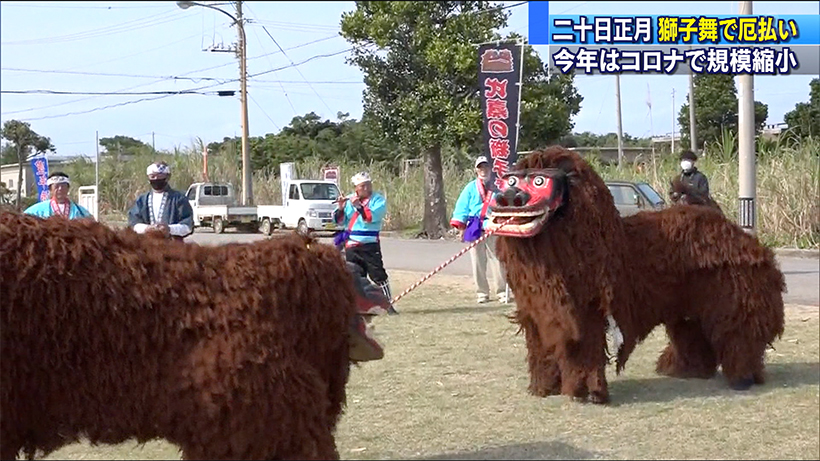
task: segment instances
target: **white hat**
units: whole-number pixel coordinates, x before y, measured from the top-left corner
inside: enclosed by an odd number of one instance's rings
[[[162,163],[153,163],[147,167],[146,174],[148,175],[157,174],[161,174],[170,175],[170,167],[166,164]]]
[[[56,173],[47,179],[47,187],[56,184],[60,184],[64,183],[67,184],[71,184],[68,176],[64,174],[60,173]]]
[[[372,181],[370,175],[366,172],[361,172],[354,175],[351,179],[351,180],[354,186],[357,186],[363,183]]]
[[[488,163],[489,165],[489,162],[486,156],[480,156],[476,158],[475,165],[473,166],[477,167],[483,163]]]

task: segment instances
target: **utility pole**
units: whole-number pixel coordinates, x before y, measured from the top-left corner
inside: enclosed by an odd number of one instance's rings
[[[152,150],[154,154],[156,154],[155,143],[155,134],[156,133],[152,132]]]
[[[239,43],[237,53],[240,63],[240,90],[241,112],[242,138],[242,205],[252,205],[253,201],[252,184],[252,172],[250,163],[249,144],[248,110],[247,105],[247,55],[246,48],[247,42],[242,14],[242,1],[235,1],[237,13],[236,17],[226,11],[212,5],[190,1],[176,1],[178,7],[184,10],[194,6],[199,6],[209,8],[220,12],[231,18],[237,27],[239,36]],[[214,51],[227,51],[221,49],[213,50]]]
[[[739,74],[738,79],[738,122],[739,134],[738,138],[739,156],[739,225],[748,233],[755,234],[756,167],[755,160],[756,155],[755,147],[754,110],[754,79],[752,74]],[[741,1],[739,7],[739,15],[752,15],[752,1]]]
[[[246,47],[247,43],[242,14],[242,1],[236,1],[237,16],[236,22],[240,35],[239,51],[240,67],[240,93],[242,116],[242,204],[246,206],[253,204],[252,183],[252,174],[250,162],[249,145],[249,135],[247,93],[247,58]]]
[[[617,73],[615,74],[616,80],[616,93],[617,115],[618,154],[618,166],[622,165],[623,159],[623,144],[622,139],[623,135],[622,130],[622,119],[621,106],[620,85],[620,81],[619,74]]]
[[[675,133],[676,129],[675,114],[675,90],[673,87],[672,92],[672,131],[671,148],[671,152],[674,156],[675,148]]]
[[[689,114],[690,136],[690,147],[693,153],[697,153],[696,127],[695,120],[695,109],[694,86],[694,74],[690,65],[689,72]]]

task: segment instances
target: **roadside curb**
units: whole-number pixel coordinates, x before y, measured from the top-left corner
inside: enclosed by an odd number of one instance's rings
[[[813,259],[820,259],[820,249],[777,248],[773,249],[777,256]],[[382,231],[381,233],[383,237],[397,239],[412,240],[443,241],[454,241],[457,239],[447,236],[441,239],[431,240],[422,238],[416,239],[404,236],[401,231]],[[109,221],[105,224],[115,228],[122,228],[127,226],[127,222],[117,221]]]
[[[777,256],[786,257],[793,257],[815,259],[820,259],[820,250],[816,249],[807,249],[785,248],[774,248],[774,251]]]

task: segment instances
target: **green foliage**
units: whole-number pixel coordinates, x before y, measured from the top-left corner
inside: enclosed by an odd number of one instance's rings
[[[8,142],[11,147],[2,153],[6,154],[9,152],[16,152],[16,157],[14,160],[18,165],[18,172],[16,202],[19,208],[24,204],[21,202],[22,190],[22,183],[24,163],[29,155],[33,151],[38,154],[49,152],[53,152],[56,150],[49,138],[38,134],[32,130],[29,123],[16,120],[6,120],[0,130],[0,137]]]
[[[582,133],[574,133],[571,135],[566,135],[559,139],[558,143],[566,147],[615,147],[618,145],[617,138],[617,133],[608,133],[604,135],[598,135],[587,131]],[[622,137],[622,142],[624,147],[651,147],[651,138],[637,138],[632,136],[625,132]]]
[[[482,117],[479,98],[477,44],[498,40],[523,41],[519,35],[500,36],[497,31],[507,25],[508,13],[497,4],[483,1],[399,2],[364,2],[356,2],[356,10],[342,14],[342,35],[356,47],[349,62],[359,67],[365,75],[364,113],[374,128],[397,142],[401,151],[408,151],[425,159],[425,205],[424,230],[429,237],[439,237],[447,227],[442,169],[443,162],[455,160],[457,164],[482,150]],[[553,143],[572,130],[571,116],[578,113],[582,99],[573,86],[573,76],[557,75],[548,78],[545,65],[531,47],[525,45],[520,142],[519,151]],[[450,145],[457,158],[441,159],[441,152],[447,152]]]
[[[785,123],[788,124],[791,136],[798,138],[806,138],[810,136],[816,137],[820,136],[820,78],[815,78],[810,83],[810,99],[808,103],[798,103],[793,110],[785,114],[784,119]]]
[[[303,116],[295,116],[289,125],[277,134],[267,134],[261,137],[250,137],[249,142],[252,170],[277,175],[280,162],[297,162],[310,158],[318,159],[328,163],[337,163],[344,160],[365,162],[370,161],[382,162],[395,160],[398,156],[395,143],[371,129],[363,122],[347,118],[348,114],[338,114],[338,121],[323,120],[316,113],[311,112]],[[207,147],[210,156],[221,156],[228,155],[239,163],[241,148],[241,138],[224,138],[222,142],[211,142]]]
[[[117,135],[113,137],[101,138],[99,141],[99,145],[105,149],[102,155],[135,155],[148,153],[152,153],[153,151],[152,147],[139,140],[127,136]]]
[[[481,118],[478,102],[476,44],[502,38],[493,31],[505,27],[509,14],[487,1],[446,1],[434,2],[412,1],[356,2],[356,10],[342,14],[341,22],[342,36],[355,46],[350,62],[360,68],[365,76],[364,111],[380,132],[397,141],[400,147],[416,154],[423,153],[425,161],[424,199],[424,230],[432,239],[440,236],[447,230],[447,223],[442,168],[442,145],[475,146],[480,132]]]
[[[722,130],[726,129],[735,134],[738,132],[738,104],[736,88],[733,75],[719,74],[699,74],[694,76],[695,86],[694,90],[696,129],[697,133],[697,148],[702,149],[704,145],[718,141],[722,135]],[[678,122],[681,128],[683,145],[689,145],[689,106],[688,102],[681,107],[678,118]],[[756,133],[761,130],[768,116],[768,106],[756,100],[754,120]]]

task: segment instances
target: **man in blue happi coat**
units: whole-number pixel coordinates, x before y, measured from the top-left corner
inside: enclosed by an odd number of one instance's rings
[[[171,188],[168,183],[171,173],[170,167],[164,162],[157,162],[150,165],[146,171],[152,190],[139,196],[128,214],[128,224],[136,233],[159,232],[169,238],[181,241],[193,232],[193,210],[186,196],[182,193]]]
[[[70,219],[93,218],[93,216],[87,209],[76,203],[70,200],[69,195],[70,183],[69,176],[62,172],[54,172],[48,176],[46,184],[49,190],[50,200],[46,201],[42,201],[27,208],[24,213],[42,218],[48,218],[52,216],[61,216]]]
[[[454,227],[460,230],[463,242],[472,242],[479,239],[483,235],[489,206],[493,195],[496,191],[493,184],[490,164],[486,156],[479,156],[474,163],[477,178],[466,185],[458,197],[450,223]],[[495,250],[496,237],[491,236],[470,250],[473,277],[477,290],[477,303],[485,303],[489,301],[490,289],[487,274],[488,266],[493,273],[494,286],[497,298],[501,302],[507,302],[505,273],[496,255]]]
[[[386,211],[386,201],[383,195],[372,190],[372,183],[370,175],[365,171],[352,176],[352,182],[355,188],[355,193],[349,197],[345,196],[340,197],[337,202],[337,208],[334,212],[334,220],[346,228],[334,240],[339,247],[343,245],[346,260],[359,266],[366,275],[380,288],[388,299],[392,299],[389,285],[388,276],[384,268],[379,236]],[[392,305],[388,309],[388,314],[396,314],[397,312]]]

